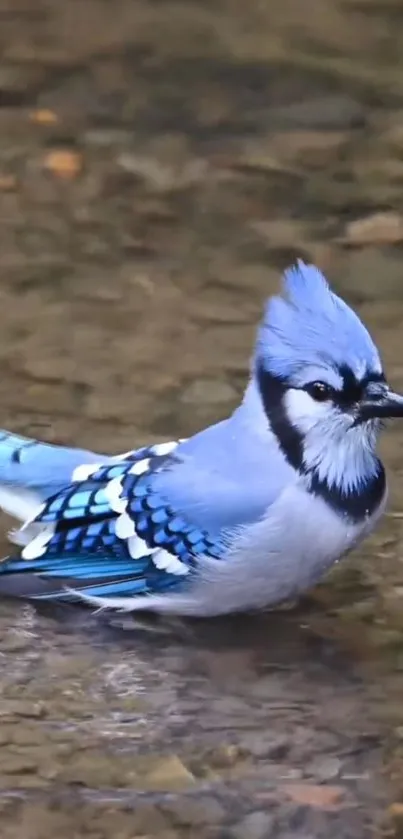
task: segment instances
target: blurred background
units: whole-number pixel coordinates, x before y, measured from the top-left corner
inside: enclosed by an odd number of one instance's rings
[[[379,343],[393,387],[403,387],[403,0],[0,0],[0,425],[35,437],[113,452],[191,432],[226,415],[236,405],[245,384],[254,332],[264,298],[278,286],[280,271],[297,256],[317,262],[337,288],[359,310]],[[403,835],[403,552],[403,436],[398,426],[389,430],[382,445],[392,482],[390,509],[377,533],[295,612],[180,629],[176,637],[147,636],[129,627],[112,629],[88,615],[40,614],[27,606],[0,604],[0,826],[3,839],[43,839],[87,836],[91,839],[333,839]]]

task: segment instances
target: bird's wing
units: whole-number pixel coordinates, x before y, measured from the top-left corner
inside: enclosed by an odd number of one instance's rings
[[[100,466],[96,464],[78,467],[73,476],[73,481],[46,501],[30,526],[38,529],[24,546],[18,559],[8,558],[0,566],[0,593],[37,598],[64,599],[71,597],[71,588],[90,598],[98,596],[103,598],[130,597],[158,592],[181,585],[195,566],[198,555],[218,557],[221,549],[219,541],[181,515],[154,486],[154,479],[160,470],[175,467],[175,449],[178,443],[167,443],[140,449],[122,460]],[[24,542],[24,525],[20,532]]]

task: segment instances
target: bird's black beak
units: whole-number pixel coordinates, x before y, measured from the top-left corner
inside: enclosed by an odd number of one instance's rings
[[[386,419],[390,418],[403,417],[403,395],[398,394],[388,389],[385,393],[374,398],[369,397],[361,403],[359,411],[359,422],[364,422],[373,418]]]

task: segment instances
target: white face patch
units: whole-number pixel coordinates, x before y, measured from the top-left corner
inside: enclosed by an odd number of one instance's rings
[[[341,410],[330,401],[317,402],[305,391],[290,389],[285,395],[284,399],[288,420],[301,435],[303,443],[303,464],[308,471],[316,470],[319,479],[331,486],[335,485],[348,492],[353,490],[364,478],[374,473],[377,463],[375,453],[377,426],[372,423],[354,426],[354,416]]]
[[[292,425],[303,435],[308,434],[318,423],[329,422],[333,419],[339,418],[340,412],[333,404],[330,400],[321,402],[314,400],[306,391],[292,388],[285,393],[285,405],[288,418]]]

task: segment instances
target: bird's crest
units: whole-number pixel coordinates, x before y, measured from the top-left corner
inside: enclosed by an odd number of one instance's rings
[[[298,261],[296,265],[286,270],[283,279],[282,294],[270,298],[266,305],[263,321],[258,332],[255,359],[274,375],[287,379],[297,376],[303,368],[314,367],[338,368],[348,366],[359,379],[367,373],[381,373],[382,367],[377,349],[368,332],[354,311],[331,290],[327,281],[317,267]]]

